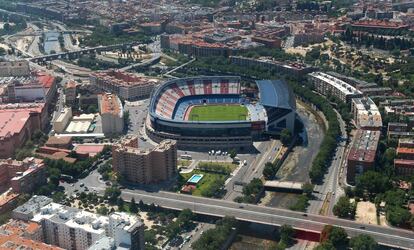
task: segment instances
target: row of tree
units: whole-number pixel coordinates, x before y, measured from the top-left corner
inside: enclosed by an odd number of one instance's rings
[[[361,234],[350,239],[349,238],[345,230],[342,228],[330,225],[326,225],[321,234],[321,238],[320,240],[321,244],[314,249],[319,250],[327,250],[344,249],[348,249],[349,247],[354,250],[374,250],[379,248],[377,242],[370,236],[365,234]]]
[[[318,182],[322,180],[324,175],[330,164],[334,152],[337,145],[337,140],[340,135],[340,128],[336,113],[328,100],[312,92],[310,86],[298,83],[297,79],[290,79],[289,76],[286,76],[287,81],[292,88],[295,94],[304,101],[310,103],[319,110],[323,112],[329,124],[329,125],[319,151],[312,164],[312,166],[309,174],[312,182]],[[253,67],[241,67],[233,64],[226,58],[212,57],[214,58],[207,57],[209,58],[199,58],[188,68],[185,70],[207,73],[219,72],[225,74],[237,74],[254,79],[273,79],[280,73],[265,69],[259,66]]]
[[[371,34],[364,32],[354,32],[351,28],[347,28],[345,32],[342,34],[341,39],[350,43],[354,45],[363,45],[368,48],[372,46],[373,47],[379,49],[392,51],[395,50],[403,50],[410,49],[414,47],[414,41],[410,39],[395,37],[390,38],[382,36]]]
[[[233,217],[224,217],[224,218],[216,222],[216,226],[214,229],[210,229],[204,232],[202,236],[198,240],[191,245],[194,250],[212,250],[221,249],[223,245],[227,240],[233,230],[237,225],[237,220]]]

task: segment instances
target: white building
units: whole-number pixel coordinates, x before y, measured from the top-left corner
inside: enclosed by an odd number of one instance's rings
[[[352,99],[352,108],[353,118],[357,127],[361,129],[374,130],[380,130],[382,127],[382,120],[380,112],[376,104],[368,97],[364,98],[356,98]]]
[[[72,117],[72,109],[70,108],[64,108],[56,119],[53,124],[53,128],[56,133],[61,133],[66,130],[65,129],[69,123]]]
[[[363,96],[361,92],[354,87],[347,83],[337,78],[327,74],[320,72],[314,72],[309,74],[310,80],[313,82],[315,90],[319,93],[327,97],[332,96],[336,97],[344,102],[349,103],[352,98],[358,98]]]
[[[110,238],[108,244],[124,249],[139,250],[144,249],[144,225],[137,216],[125,213],[114,213],[108,216],[104,216],[78,209],[51,202],[47,204],[42,203],[41,206],[37,205],[39,198],[32,198],[25,204],[17,208],[13,212],[13,216],[15,213],[21,218],[27,218],[42,225],[45,243],[55,245],[65,249],[85,250],[97,245],[95,243],[103,244],[103,238]]]

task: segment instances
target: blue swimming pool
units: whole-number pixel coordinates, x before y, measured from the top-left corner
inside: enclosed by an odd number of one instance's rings
[[[195,174],[186,182],[196,184],[203,178],[203,175],[201,174]]]

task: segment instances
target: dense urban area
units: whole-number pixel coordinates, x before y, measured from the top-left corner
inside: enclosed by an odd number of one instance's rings
[[[414,249],[414,1],[406,0],[101,0],[0,0],[0,249],[137,250],[147,249],[242,250],[248,249],[269,250],[339,250]]]

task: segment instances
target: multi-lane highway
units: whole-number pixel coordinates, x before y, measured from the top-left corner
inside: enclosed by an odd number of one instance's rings
[[[414,232],[390,227],[384,227],[373,225],[360,224],[353,221],[334,218],[330,217],[300,213],[288,210],[272,208],[248,204],[243,204],[222,200],[205,198],[160,191],[161,192],[148,192],[140,190],[130,190],[126,189],[122,191],[122,198],[128,201],[133,198],[137,201],[141,200],[145,203],[149,204],[153,203],[162,207],[171,209],[180,210],[187,208],[198,214],[208,215],[221,217],[226,216],[233,216],[239,220],[262,224],[279,226],[285,224],[292,225],[294,228],[306,231],[320,232],[325,225],[336,225],[344,228],[350,237],[361,234],[366,234],[370,235],[380,243],[385,245],[403,248],[404,249],[414,249]],[[103,192],[105,188],[99,187],[92,187],[99,192]]]

